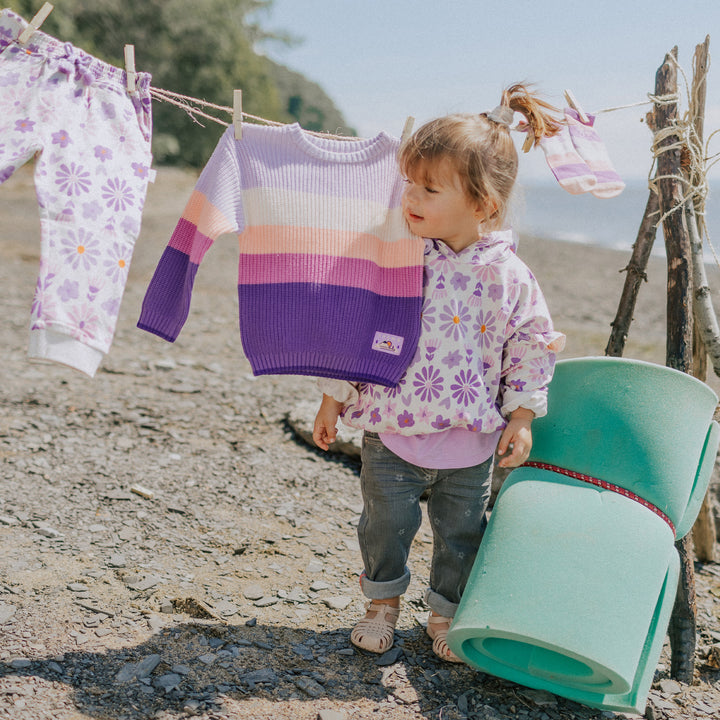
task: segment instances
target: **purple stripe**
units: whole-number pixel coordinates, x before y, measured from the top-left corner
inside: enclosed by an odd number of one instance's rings
[[[414,355],[419,335],[422,298],[385,298],[361,289],[294,284],[238,286],[238,291],[243,348],[255,374],[299,374],[371,382],[392,386],[398,382]],[[402,350],[398,356],[371,349],[377,331],[404,338]]]
[[[138,324],[139,328],[155,334],[173,343],[181,330],[188,316],[193,285],[198,266],[190,261],[186,254],[169,246],[163,253],[145,295]]]
[[[595,171],[595,174],[600,184],[610,184],[608,183],[617,184],[622,183],[620,176],[613,169],[605,171]]]
[[[553,167],[553,172],[558,180],[576,177],[586,177],[594,175],[587,165],[583,163],[578,163],[576,164],[571,164],[556,166]]]
[[[330,285],[368,289],[377,294],[390,297],[417,297],[422,291],[423,267],[383,268],[368,260],[316,255],[289,254],[285,255],[248,255],[240,254],[238,285],[289,283],[307,283],[319,285]]]

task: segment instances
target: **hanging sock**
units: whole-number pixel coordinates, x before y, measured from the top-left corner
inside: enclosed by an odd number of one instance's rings
[[[616,196],[625,188],[625,184],[612,166],[606,147],[594,129],[595,116],[588,115],[588,123],[583,123],[576,111],[566,108],[565,113],[569,134],[576,152],[585,162],[596,178],[596,183],[590,191],[598,198],[611,198]]]
[[[580,194],[592,191],[597,183],[596,176],[583,158],[579,155],[574,146],[567,125],[562,125],[561,130],[555,135],[551,137],[543,137],[539,142],[547,163],[561,187],[571,194]]]

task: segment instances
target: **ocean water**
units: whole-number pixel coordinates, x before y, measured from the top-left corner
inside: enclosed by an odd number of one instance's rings
[[[624,250],[630,250],[635,241],[649,195],[647,184],[640,182],[628,183],[622,193],[612,199],[600,199],[590,194],[571,195],[555,183],[532,184],[519,182],[517,188],[512,211],[512,222],[517,231],[551,239],[595,245]],[[706,208],[706,220],[716,252],[720,255],[720,197],[711,193],[708,198]],[[653,254],[664,255],[664,240],[661,232],[657,235],[653,248]],[[713,221],[717,223],[719,236],[713,237]],[[713,256],[706,246],[706,259]]]

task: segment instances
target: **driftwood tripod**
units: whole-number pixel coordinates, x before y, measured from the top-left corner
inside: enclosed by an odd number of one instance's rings
[[[706,381],[707,371],[706,338],[713,346],[718,342],[717,321],[708,315],[709,295],[704,282],[704,269],[696,267],[694,288],[693,248],[695,244],[695,265],[702,264],[702,246],[697,226],[696,211],[702,211],[702,201],[685,191],[698,185],[697,169],[690,160],[694,150],[703,154],[702,144],[709,43],[709,37],[696,48],[689,119],[693,131],[684,137],[674,131],[678,117],[677,46],[667,55],[656,76],[654,111],[648,114],[648,123],[655,136],[656,174],[628,267],[625,284],[605,354],[611,356],[622,356],[640,285],[643,281],[658,223],[662,221],[667,260],[667,322],[666,365]],[[690,534],[675,543],[681,558],[680,581],[668,632],[671,645],[671,675],[688,684],[693,680],[696,636],[696,611],[693,539]],[[699,560],[714,561],[715,530],[707,499],[694,529]],[[717,374],[718,363],[713,363]]]

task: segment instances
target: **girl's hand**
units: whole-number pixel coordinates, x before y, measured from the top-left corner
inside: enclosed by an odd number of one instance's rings
[[[535,413],[525,408],[519,408],[511,413],[510,419],[500,438],[497,449],[498,454],[505,456],[497,463],[501,467],[515,468],[523,464],[528,458],[532,445],[531,424]],[[506,454],[512,445],[510,455]]]
[[[337,423],[343,404],[337,401],[329,395],[324,394],[321,404],[315,419],[313,431],[313,440],[320,448],[326,451],[329,449],[329,444],[335,441],[337,433]]]

